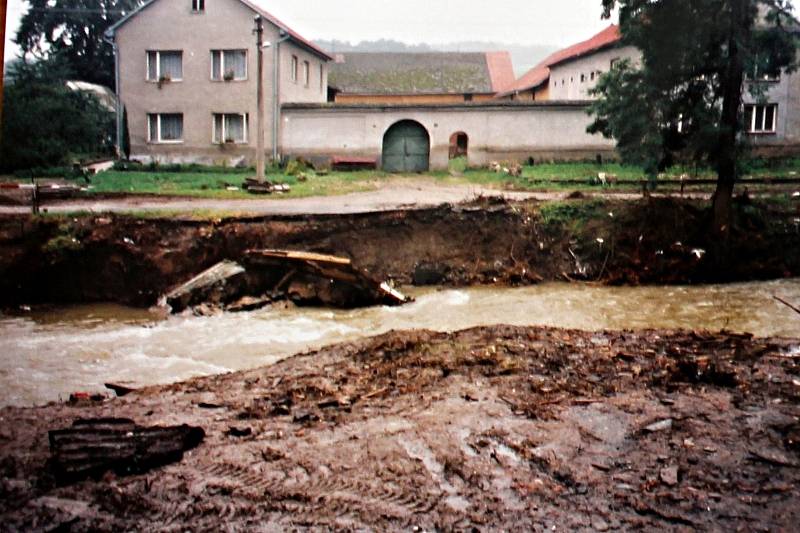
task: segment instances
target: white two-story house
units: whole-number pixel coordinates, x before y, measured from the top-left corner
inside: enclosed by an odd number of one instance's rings
[[[220,164],[251,164],[255,161],[257,133],[257,75],[256,16],[260,16],[263,24],[263,89],[265,108],[263,124],[266,161],[281,149],[273,139],[280,139],[280,104],[285,103],[314,103],[327,101],[327,64],[332,58],[323,50],[305,39],[267,12],[246,0],[151,0],[108,29],[106,36],[115,46],[118,96],[127,113],[132,159]]]

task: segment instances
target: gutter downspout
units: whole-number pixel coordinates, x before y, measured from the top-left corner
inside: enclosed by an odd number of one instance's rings
[[[120,75],[119,52],[118,46],[112,36],[108,34],[104,34],[104,40],[111,45],[114,53],[115,69],[115,90],[116,100],[115,104],[116,120],[116,144],[117,158],[122,159],[122,105],[120,93]]]
[[[290,35],[283,29],[279,29],[279,38],[276,42],[273,49],[273,120],[272,143],[273,147],[272,156],[272,161],[274,165],[278,162],[278,158],[279,126],[281,117],[280,114],[280,44],[290,39]]]

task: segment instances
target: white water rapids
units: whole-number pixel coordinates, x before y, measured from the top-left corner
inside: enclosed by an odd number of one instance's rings
[[[140,385],[172,382],[193,377],[267,365],[298,352],[395,329],[426,329],[449,331],[490,324],[543,325],[590,330],[656,328],[708,329],[800,338],[800,315],[773,299],[773,294],[800,305],[800,279],[711,286],[610,287],[553,283],[522,288],[410,289],[417,301],[400,308],[378,307],[345,311],[302,308],[268,308],[252,312],[205,317],[179,316],[164,320],[144,311],[109,305],[82,306],[9,316],[0,315],[0,405],[33,405],[66,398],[74,391],[104,392],[103,383],[127,381]]]

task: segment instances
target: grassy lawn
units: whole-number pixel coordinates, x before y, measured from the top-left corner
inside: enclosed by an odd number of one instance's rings
[[[246,198],[251,199],[257,197],[241,189],[247,177],[252,177],[252,173],[242,172],[220,173],[196,172],[154,172],[120,171],[111,170],[92,177],[92,193],[114,193],[153,194],[227,199]],[[294,197],[323,196],[371,190],[377,187],[377,180],[385,177],[374,172],[355,172],[351,173],[335,173],[325,176],[311,176],[305,181],[299,181],[295,176],[272,174],[265,176],[270,182],[288,184],[291,188],[291,192],[275,195],[273,197]]]
[[[521,176],[513,177],[504,172],[496,173],[486,169],[467,169],[463,161],[454,161],[450,171],[435,171],[422,176],[418,175],[404,176],[387,174],[380,171],[334,172],[319,176],[310,171],[304,173],[309,177],[302,181],[295,176],[273,173],[266,176],[271,182],[289,184],[291,192],[269,196],[273,198],[293,198],[338,195],[377,189],[388,181],[401,182],[405,180],[428,180],[445,185],[468,185],[525,190],[602,190],[591,182],[601,171],[616,178],[616,183],[605,191],[616,189],[629,190],[640,187],[638,181],[646,177],[640,168],[616,163],[567,163],[541,164],[523,167]],[[91,193],[116,193],[149,194],[228,199],[257,198],[242,189],[245,179],[254,175],[253,170],[194,167],[179,171],[139,170],[127,171],[111,170],[91,178]],[[754,177],[800,177],[800,158],[778,161],[754,161],[744,165],[743,178]],[[685,174],[693,178],[715,178],[711,170],[675,167],[664,176],[673,179]],[[83,180],[78,179],[76,183],[84,185]]]

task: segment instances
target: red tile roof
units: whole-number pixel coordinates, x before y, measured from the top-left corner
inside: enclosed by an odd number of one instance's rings
[[[569,61],[582,57],[611,46],[619,42],[621,38],[618,26],[613,24],[591,38],[554,53],[534,67],[509,87],[496,97],[500,97],[538,87],[549,79],[551,67]]]
[[[506,51],[498,52],[486,52],[486,59],[493,92],[502,92],[514,84],[516,79],[514,74],[512,61],[510,53]]]

